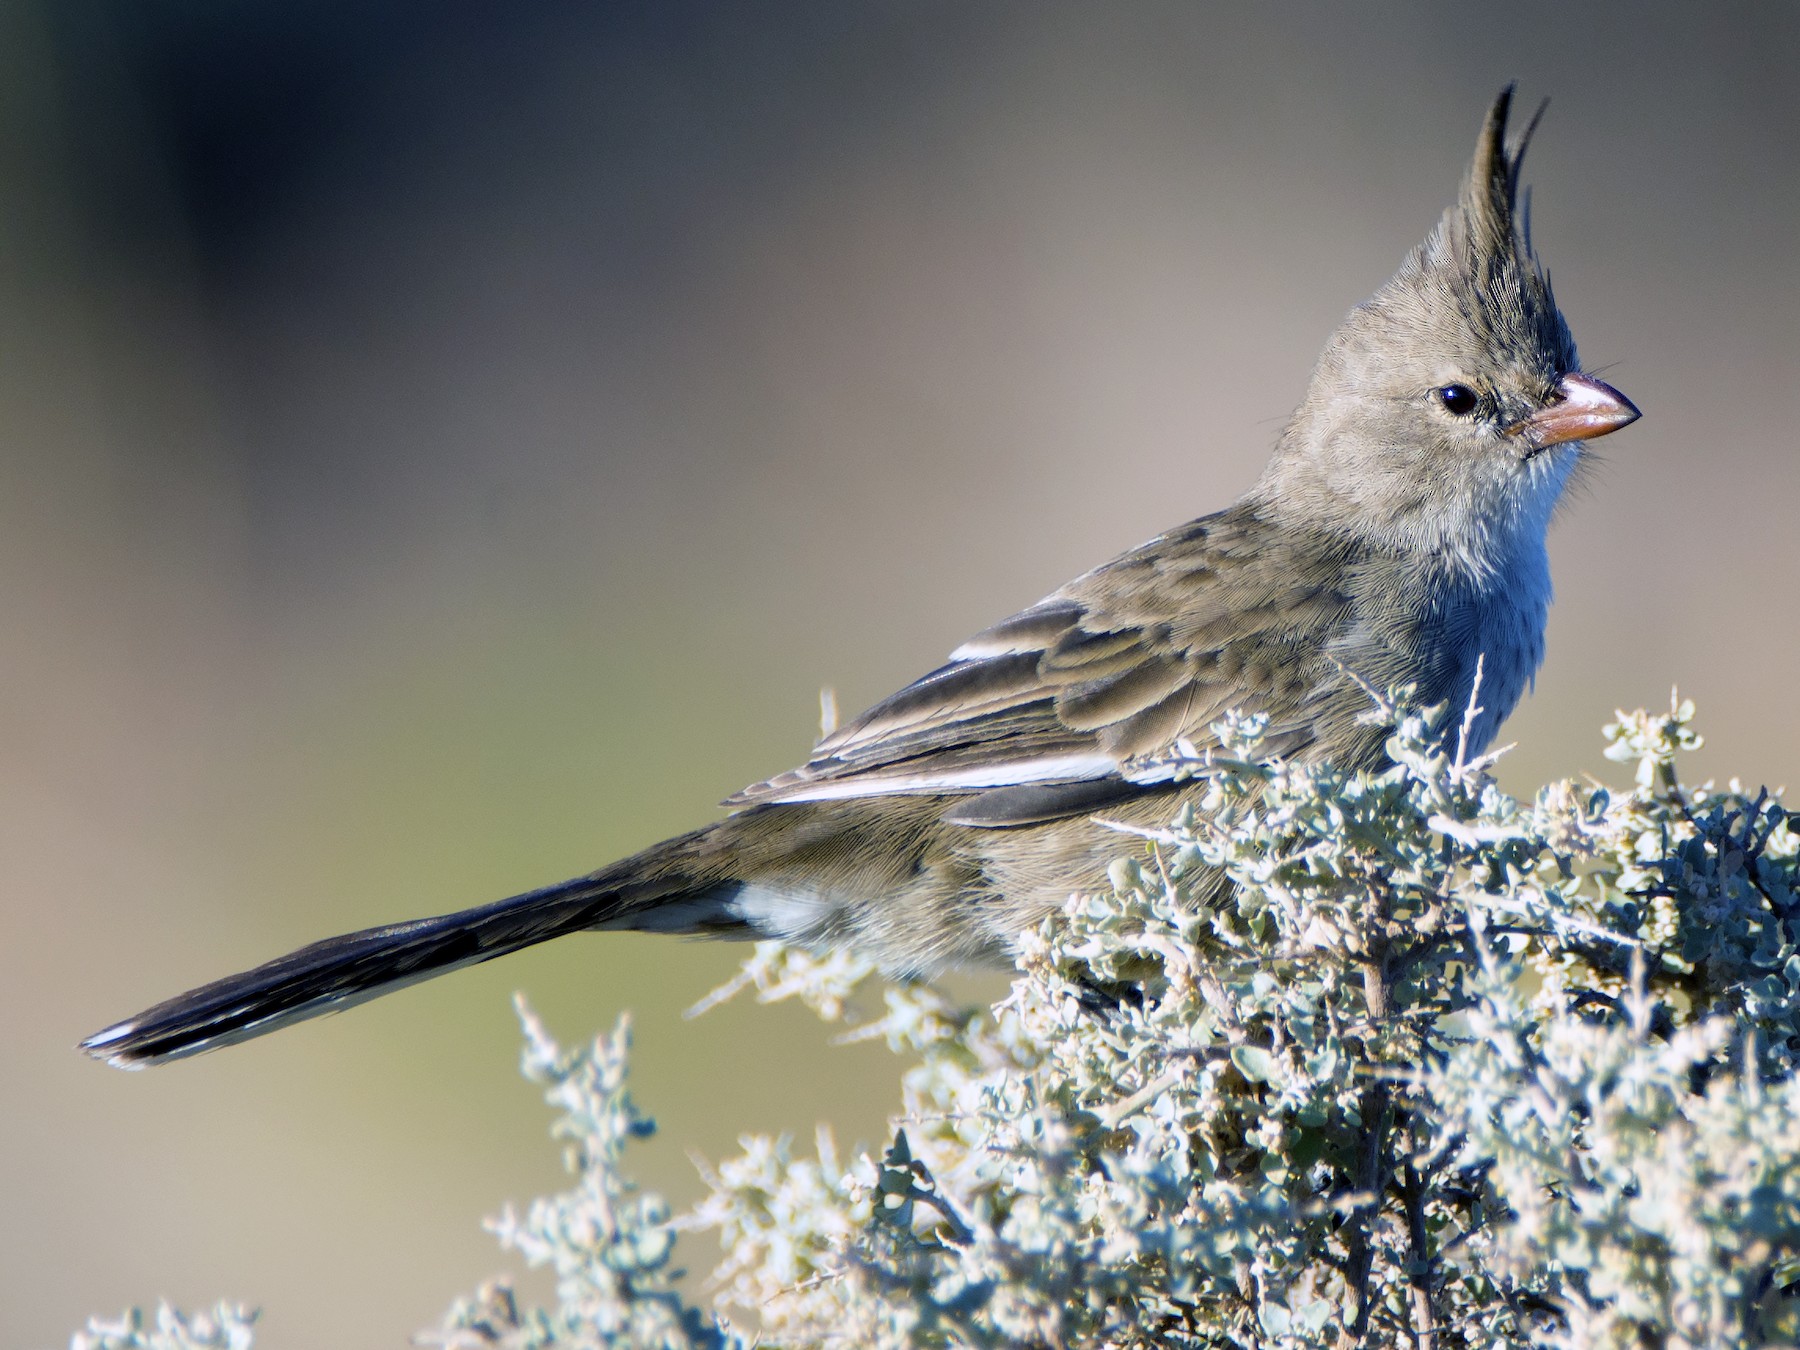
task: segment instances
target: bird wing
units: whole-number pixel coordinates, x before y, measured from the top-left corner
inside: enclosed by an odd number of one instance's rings
[[[1181,527],[1075,580],[1039,603],[983,631],[957,649],[946,664],[908,685],[820,741],[806,764],[734,794],[728,806],[903,794],[962,796],[947,817],[964,824],[1015,825],[1073,814],[1168,782],[1170,769],[1149,762],[1183,739],[1203,748],[1213,740],[1208,728],[1231,708],[1271,715],[1265,743],[1271,754],[1297,755],[1316,735],[1320,655],[1333,628],[1343,624],[1349,601],[1333,583],[1342,570],[1287,531],[1276,530],[1242,505]]]

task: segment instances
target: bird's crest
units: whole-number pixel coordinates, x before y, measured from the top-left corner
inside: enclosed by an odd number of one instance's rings
[[[1521,166],[1529,143],[1547,104],[1541,104],[1516,140],[1508,145],[1507,128],[1515,88],[1510,84],[1501,90],[1485,118],[1458,200],[1401,268],[1390,287],[1448,296],[1481,341],[1546,369],[1549,376],[1574,367],[1574,346],[1552,296],[1549,277],[1531,250],[1528,194],[1521,191]]]
[[[1542,101],[1513,146],[1506,146],[1506,129],[1515,87],[1509,84],[1500,91],[1485,120],[1459,201],[1446,218],[1446,224],[1462,233],[1476,254],[1499,255],[1516,251],[1530,253],[1528,208],[1520,207],[1520,174],[1526,150],[1548,103]]]

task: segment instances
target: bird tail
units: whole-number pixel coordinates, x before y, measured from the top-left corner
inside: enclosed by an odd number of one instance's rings
[[[733,884],[691,876],[673,864],[706,830],[659,845],[593,874],[453,914],[362,930],[326,939],[254,968],[186,992],[86,1038],[79,1048],[117,1067],[134,1069],[167,1062],[256,1037],[299,1021],[346,1008],[421,981],[571,933],[598,928],[654,927],[660,931],[712,932],[725,937],[741,927],[721,901],[737,888]]]

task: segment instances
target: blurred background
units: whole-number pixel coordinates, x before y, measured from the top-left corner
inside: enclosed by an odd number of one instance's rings
[[[158,1298],[261,1303],[266,1346],[395,1346],[506,1261],[477,1221],[560,1183],[537,1091],[516,1077],[515,987],[571,1042],[636,1011],[636,1090],[665,1133],[640,1153],[640,1175],[682,1202],[700,1191],[688,1149],[719,1157],[745,1129],[874,1140],[898,1093],[885,1051],[833,1048],[805,1013],[740,1004],[689,1023],[679,1013],[733,970],[737,949],[623,936],[566,941],[217,1056],[128,1077],[77,1056],[77,1038],[156,999],[334,931],[472,904],[571,875],[708,818],[719,797],[802,756],[827,683],[850,712],[932,665],[965,635],[1158,530],[1226,504],[1252,481],[1337,319],[1384,279],[1450,200],[1492,94],[1508,78],[1553,103],[1529,162],[1537,238],[1586,359],[1644,408],[1553,532],[1559,598],[1537,694],[1510,723],[1512,788],[1607,766],[1597,729],[1616,705],[1664,704],[1674,681],[1700,701],[1705,770],[1779,784],[1798,766],[1794,391],[1799,390],[1800,8],[1762,4],[1580,6],[820,3],[770,5],[42,2],[0,6],[0,1077],[0,1343],[57,1346],[87,1316]]]

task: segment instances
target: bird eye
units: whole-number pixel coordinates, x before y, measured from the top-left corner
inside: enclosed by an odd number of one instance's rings
[[[1479,403],[1479,397],[1475,391],[1465,384],[1454,383],[1438,388],[1435,392],[1445,409],[1454,416],[1465,417],[1474,412]]]

